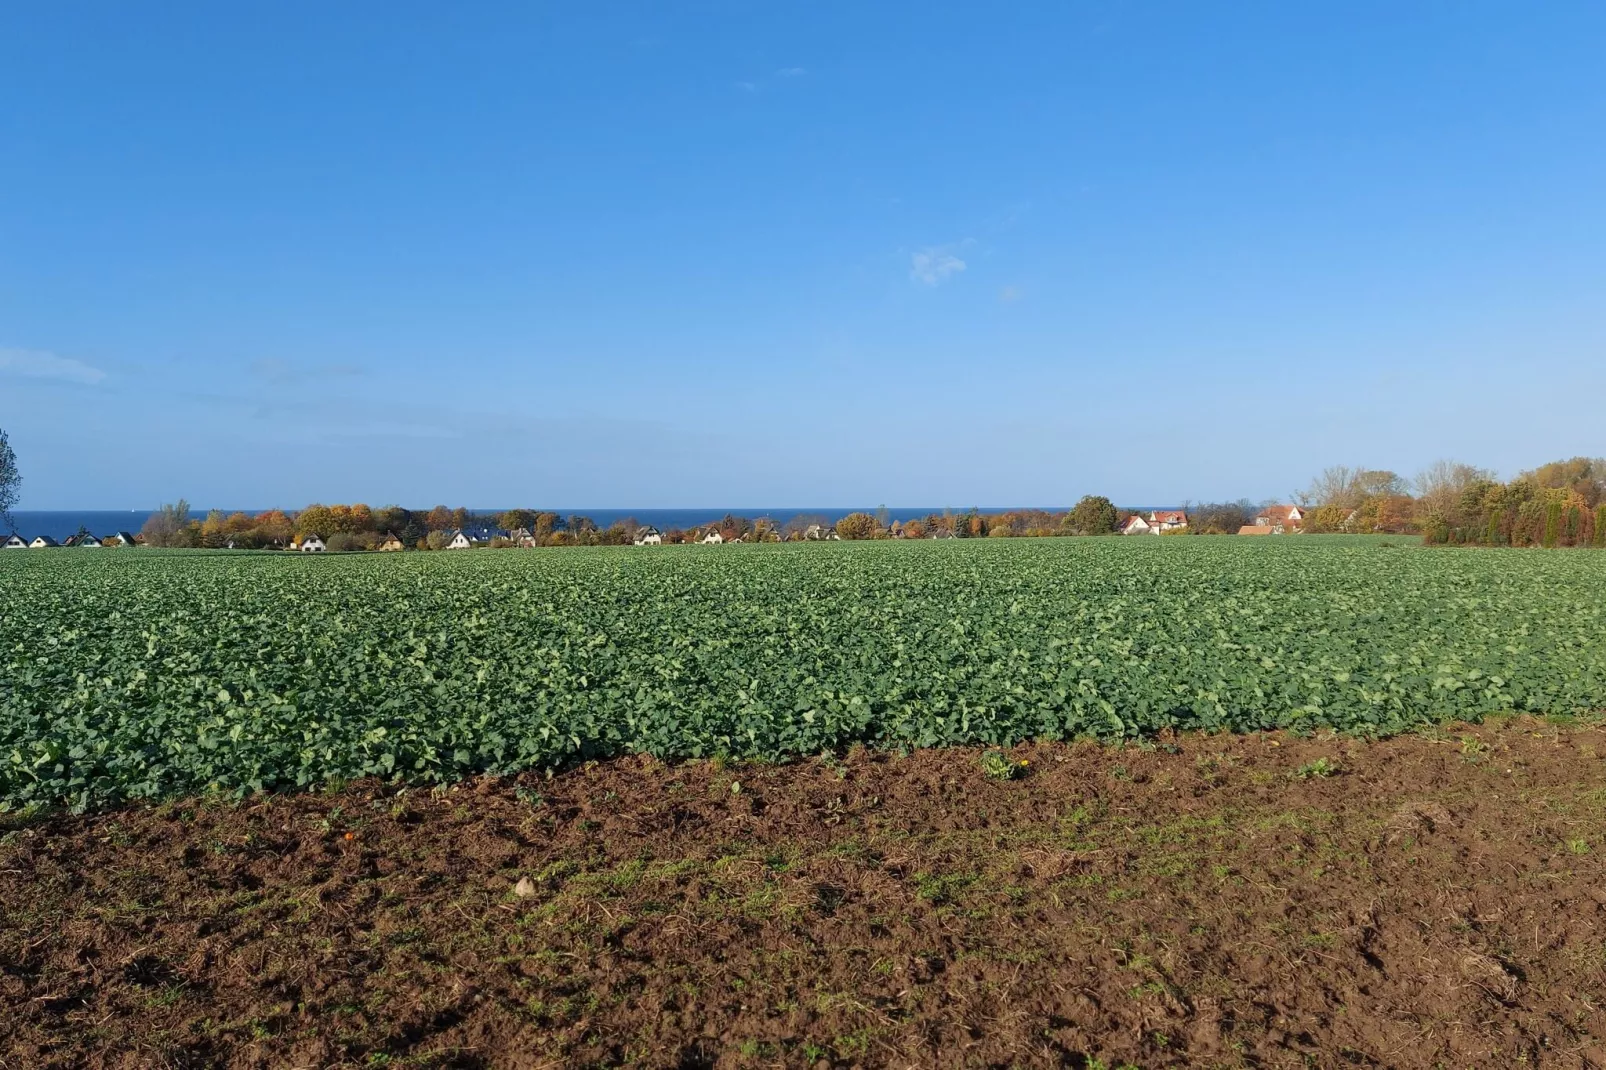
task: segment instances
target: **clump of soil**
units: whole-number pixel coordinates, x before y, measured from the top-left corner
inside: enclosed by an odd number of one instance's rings
[[[776,766],[667,765],[639,759],[591,765],[554,778],[488,779],[433,793],[360,783],[337,792],[228,801],[196,800],[10,828],[0,842],[0,1064],[33,1067],[429,1067],[887,1065],[1603,1066],[1606,1051],[1606,731],[1517,719],[1379,742],[1263,736],[1188,736],[1145,747],[1024,745],[1025,777],[989,779],[975,750],[869,753]]]

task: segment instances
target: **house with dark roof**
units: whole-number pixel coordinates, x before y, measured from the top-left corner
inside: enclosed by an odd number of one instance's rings
[[[453,535],[445,548],[452,550],[465,550],[473,548],[474,542],[464,531],[458,530]]]
[[[13,533],[3,542],[3,548],[10,549],[28,548],[28,543],[20,535]]]
[[[326,544],[318,535],[314,534],[305,537],[297,543],[292,543],[293,549],[306,553],[317,553],[326,552]]]
[[[91,534],[85,533],[81,535],[74,535],[65,540],[62,546],[72,548],[98,548],[102,547],[102,542]]]
[[[101,541],[104,546],[122,546],[131,547],[136,545],[135,535],[126,531],[119,531],[112,535]]]
[[[33,540],[29,545],[30,548],[53,548],[59,545],[56,540],[46,535],[40,535]]]
[[[651,525],[645,525],[637,528],[633,538],[633,544],[637,546],[652,545],[661,545],[663,540],[660,531]]]

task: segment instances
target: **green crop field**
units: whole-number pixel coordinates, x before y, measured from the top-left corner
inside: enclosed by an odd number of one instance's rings
[[[1606,553],[1435,549],[1358,538],[1277,538],[1063,539],[514,551],[314,557],[136,550],[0,552],[0,806],[91,806],[205,790],[246,791],[370,775],[432,782],[621,753],[772,758],[865,742],[896,746],[1142,735],[1164,727],[1246,730],[1306,726],[1385,734],[1426,722],[1514,709],[1558,713],[1606,707]]]

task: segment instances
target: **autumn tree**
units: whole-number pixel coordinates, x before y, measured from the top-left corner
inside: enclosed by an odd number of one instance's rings
[[[1435,462],[1416,476],[1412,483],[1417,497],[1417,512],[1425,518],[1435,518],[1451,524],[1460,524],[1463,500],[1469,488],[1492,481],[1494,475],[1489,471],[1456,461],[1442,459]]]
[[[450,529],[453,525],[453,516],[452,511],[443,505],[437,505],[428,512],[425,522],[427,529],[432,532]]]
[[[223,546],[227,540],[226,526],[227,520],[226,514],[219,510],[214,509],[209,511],[201,527],[200,546],[210,548],[218,548]]]
[[[287,514],[280,510],[268,510],[257,515],[254,519],[254,529],[262,545],[285,544],[294,536],[294,523]]]
[[[1575,457],[1567,460],[1551,462],[1521,476],[1540,488],[1574,492],[1592,509],[1606,499],[1606,458]]]
[[[145,545],[157,547],[186,547],[192,545],[188,502],[181,498],[176,504],[164,504],[148,518],[141,531]]]
[[[876,522],[874,517],[865,512],[855,512],[838,520],[835,526],[835,530],[839,538],[845,540],[863,540],[873,538],[876,531]]]
[[[303,539],[314,535],[326,539],[339,530],[335,513],[331,508],[318,504],[313,504],[297,513],[294,520],[295,535]]]

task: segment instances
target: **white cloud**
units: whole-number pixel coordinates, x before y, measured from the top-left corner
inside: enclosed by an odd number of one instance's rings
[[[966,269],[965,261],[954,255],[945,248],[939,247],[917,251],[912,254],[910,273],[911,279],[929,286],[937,286],[951,276]]]
[[[1019,301],[1023,296],[1021,291],[1017,286],[1011,285],[1007,285],[1002,287],[999,293],[999,302],[1007,304]]]
[[[0,347],[0,372],[31,378],[53,379],[95,386],[105,378],[105,372],[72,358],[63,357],[51,352]]]
[[[799,67],[787,67],[779,69],[776,73],[777,77],[786,78],[791,78],[800,76],[806,73],[805,68]]]
[[[734,84],[737,88],[745,92],[756,92],[758,87],[755,83],[748,81],[739,81]]]

